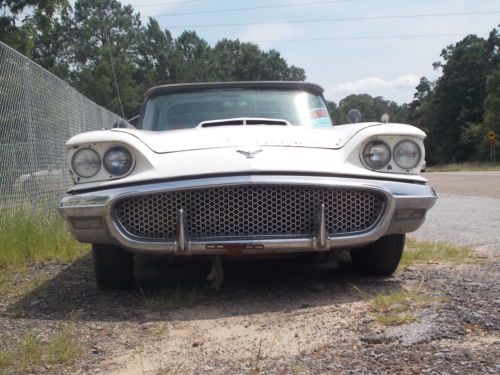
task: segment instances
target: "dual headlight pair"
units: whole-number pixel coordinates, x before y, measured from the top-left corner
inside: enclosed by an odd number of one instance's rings
[[[83,178],[90,178],[96,175],[100,170],[102,166],[111,176],[122,176],[128,173],[131,169],[133,165],[133,158],[131,153],[125,148],[118,145],[107,150],[104,154],[102,161],[98,153],[93,148],[84,148],[78,151],[73,155],[71,164],[74,172],[79,176]]]
[[[395,145],[392,151],[388,144],[380,140],[375,140],[368,143],[363,149],[362,156],[365,165],[372,169],[384,169],[390,162],[392,157],[397,165],[404,170],[409,170],[415,168],[421,160],[422,152],[417,143],[411,140],[405,140],[401,141]]]

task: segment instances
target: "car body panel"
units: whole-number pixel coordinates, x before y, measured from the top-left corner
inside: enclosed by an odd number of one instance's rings
[[[426,135],[418,128],[405,124],[373,122],[339,125],[327,129],[289,125],[250,125],[244,120],[241,125],[221,125],[180,130],[148,131],[129,128],[121,128],[83,133],[73,137],[66,143],[70,168],[73,155],[83,148],[92,148],[101,158],[109,148],[119,146],[126,147],[133,157],[133,169],[121,176],[110,175],[103,167],[91,178],[81,178],[71,171],[75,184],[61,201],[59,211],[69,223],[72,232],[79,241],[101,244],[113,244],[134,252],[161,253],[180,255],[323,251],[364,246],[388,234],[401,234],[416,230],[424,221],[425,215],[437,198],[436,194],[419,173],[425,157],[423,141]],[[328,206],[311,198],[301,201],[310,216],[305,227],[312,228],[309,233],[259,234],[229,234],[199,238],[191,234],[195,213],[189,210],[190,200],[174,203],[169,193],[200,194],[208,200],[223,188],[225,194],[236,186],[247,188],[250,195],[255,187],[262,187],[263,195],[270,191],[286,194],[287,204],[294,206],[294,198],[288,194],[298,194],[304,190],[330,194],[341,203]],[[402,140],[412,140],[421,149],[420,162],[413,169],[403,170],[393,159],[379,171],[368,168],[361,156],[364,147],[373,140],[383,140],[391,150]],[[153,219],[154,223],[176,222],[176,238],[140,238],[131,233],[117,215],[117,210],[124,201],[151,199],[146,208],[139,206],[125,215],[136,215],[139,227],[145,211],[159,213]],[[171,85],[155,88],[146,92],[146,98],[173,92],[242,87],[301,89],[322,95],[321,86],[304,83],[238,83]],[[373,204],[362,200],[377,200],[379,218],[371,217],[372,222],[365,230],[342,234],[326,230],[326,214],[349,215],[350,211],[361,210],[357,215],[363,216],[363,206]],[[280,208],[279,203],[263,199],[270,205],[253,212],[255,221],[265,217],[280,223],[280,215],[289,215],[296,207]],[[214,215],[232,215],[233,206],[222,201],[215,204],[222,210]],[[155,212],[157,205],[172,207],[171,217],[162,217],[161,210]],[[351,196],[352,208],[342,206],[343,193]],[[201,201],[198,211],[211,206]],[[253,205],[250,198],[245,205]]]

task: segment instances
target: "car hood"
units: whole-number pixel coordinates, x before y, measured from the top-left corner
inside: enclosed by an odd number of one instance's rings
[[[156,153],[167,153],[184,151],[231,147],[260,146],[272,146],[318,148],[340,149],[358,132],[368,127],[382,125],[378,123],[357,123],[359,124],[339,125],[329,129],[310,128],[285,126],[258,125],[246,126],[229,126],[163,131],[150,131],[118,128],[111,131],[114,132],[126,133],[136,137]]]

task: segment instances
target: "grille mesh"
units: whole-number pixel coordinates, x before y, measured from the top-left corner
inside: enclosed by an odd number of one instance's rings
[[[246,185],[208,188],[178,191],[169,191],[124,199],[115,206],[115,218],[130,235],[136,238],[154,241],[164,241],[175,240],[177,236],[177,211],[181,208],[185,210],[187,219],[187,233],[189,237],[195,239],[262,236],[309,236],[313,233],[315,209],[321,204],[325,204],[325,217],[327,233],[331,235],[346,235],[366,231],[376,224],[383,211],[385,201],[382,195],[371,192],[350,189],[273,185]]]

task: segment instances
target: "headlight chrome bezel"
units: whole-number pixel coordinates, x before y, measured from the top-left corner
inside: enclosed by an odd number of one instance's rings
[[[136,166],[136,160],[137,154],[134,148],[120,142],[103,142],[101,143],[85,143],[69,148],[68,162],[71,175],[74,183],[77,184],[81,183],[100,182],[124,178],[131,174],[134,170]],[[109,168],[110,163],[105,164],[105,157],[113,150],[118,148],[130,159],[126,164],[127,168],[122,169],[120,174],[116,174],[113,168]],[[78,166],[76,162],[80,156],[84,156],[80,152],[89,152],[83,150],[89,150],[93,152],[91,159],[96,166],[98,161],[99,168],[97,170],[92,170],[93,174],[83,172]]]
[[[378,135],[368,138],[362,143],[358,149],[359,155],[359,159],[363,167],[375,172],[390,173],[417,174],[421,173],[419,167],[425,158],[425,149],[421,138],[405,135],[398,135],[388,134],[386,135]],[[385,144],[388,148],[390,152],[390,157],[385,165],[380,164],[376,165],[367,160],[367,154],[369,153],[370,147],[373,147],[374,143],[378,143]],[[406,142],[411,142],[418,154],[413,166],[402,163],[400,159],[396,160],[397,147],[401,147]]]
[[[73,154],[71,161],[71,167],[73,171],[78,177],[87,179],[91,178],[95,176],[101,171],[102,167],[102,161],[100,156],[98,152],[92,148],[88,147],[85,147],[80,149]],[[89,152],[95,155],[97,162],[97,167],[93,173],[89,174],[85,174],[78,170],[77,165],[75,161],[78,156],[80,156],[85,152]]]

